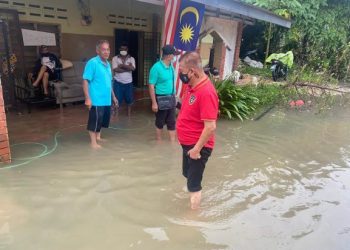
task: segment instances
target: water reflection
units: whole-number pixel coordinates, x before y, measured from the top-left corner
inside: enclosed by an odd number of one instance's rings
[[[77,131],[66,130],[61,133],[57,149],[51,154],[14,169],[0,170],[0,249],[193,249],[348,249],[350,242],[349,214],[350,210],[349,190],[350,186],[350,110],[325,114],[321,117],[307,112],[297,113],[275,110],[259,121],[236,122],[220,121],[218,131],[216,148],[205,172],[202,208],[195,212],[188,209],[188,195],[184,187],[186,182],[181,175],[181,151],[179,147],[166,142],[158,144],[154,141],[153,118],[151,114],[140,113],[130,120],[122,117],[113,123],[113,128],[105,133],[108,140],[101,151],[95,152],[87,148],[88,139],[83,127]],[[42,147],[21,145],[13,149],[15,157],[22,159],[41,152]],[[42,142],[51,147],[52,141]]]

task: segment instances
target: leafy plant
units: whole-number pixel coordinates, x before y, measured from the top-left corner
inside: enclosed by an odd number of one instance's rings
[[[326,85],[332,84],[337,85],[339,81],[332,75],[326,72],[322,71],[319,72],[306,67],[301,67],[296,65],[288,71],[287,83],[291,83],[296,81],[299,82],[321,85],[328,84]],[[238,69],[241,74],[247,74],[260,77],[260,83],[272,83],[272,78],[271,71],[268,66],[262,69],[250,67],[241,63]],[[350,63],[349,66],[347,75],[350,77]],[[350,61],[350,53],[349,58],[345,59]],[[349,46],[349,53],[350,51],[350,44]]]
[[[216,89],[219,96],[220,112],[222,116],[231,119],[237,118],[241,120],[247,119],[267,108],[276,107],[289,107],[290,101],[303,100],[306,107],[313,110],[317,113],[330,109],[337,104],[344,105],[350,102],[350,98],[335,95],[327,91],[321,89],[301,88],[293,84],[281,85],[275,83],[271,84],[246,85],[241,87],[234,85],[232,81],[228,79],[215,82]]]
[[[233,84],[232,80],[227,79],[223,80],[217,81],[216,80],[215,85],[219,98],[219,104],[220,114],[229,119],[237,118],[241,120],[248,119],[251,114],[255,111],[256,107],[259,103],[259,100],[254,95],[247,93],[241,88]]]
[[[334,84],[334,85],[338,84],[338,80],[333,77],[332,75],[327,72],[323,71],[318,72],[309,68],[304,68],[297,66],[292,69],[289,73],[292,79],[296,77],[297,77],[299,82],[304,82],[321,85],[328,84]]]
[[[290,30],[277,26],[273,26],[272,33],[272,38],[270,46],[271,50],[270,53],[292,50],[295,56],[295,62],[301,66],[307,65],[310,70],[314,70],[318,72],[325,72],[338,79],[343,79],[348,77],[350,64],[349,46],[350,40],[350,7],[349,0],[281,0],[277,1],[273,0],[244,0],[244,1],[270,10],[284,17],[289,17],[294,21]],[[260,25],[265,26],[265,37],[256,37],[260,42],[263,38],[267,39],[268,23],[263,23]],[[263,45],[264,49],[267,46]]]

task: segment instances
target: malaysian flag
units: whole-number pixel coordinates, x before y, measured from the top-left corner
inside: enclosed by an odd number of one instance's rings
[[[199,32],[204,14],[205,6],[201,4],[187,0],[164,0],[165,6],[165,20],[163,34],[163,45],[170,44],[174,44],[175,46],[181,53],[178,58],[186,52],[186,51],[195,50],[198,40]],[[181,97],[183,92],[182,83],[178,76],[179,64],[177,60],[174,64],[175,69],[175,73],[176,91],[178,97]]]
[[[178,18],[179,8],[180,8],[181,0],[164,0],[165,6],[165,19],[163,34],[163,45],[169,44],[173,44],[176,28],[176,22]]]

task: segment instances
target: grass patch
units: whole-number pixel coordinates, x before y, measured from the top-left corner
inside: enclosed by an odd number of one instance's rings
[[[247,74],[256,76],[260,76],[266,78],[270,78],[272,81],[272,75],[271,71],[269,67],[260,69],[261,68],[255,68],[248,66],[244,64],[240,64],[238,71],[242,74]]]
[[[288,75],[287,82],[293,82],[296,80],[302,83],[310,83],[320,85],[336,85],[339,83],[338,80],[331,75],[325,72],[316,72],[312,70],[305,67],[294,66],[293,68],[289,70]],[[242,74],[247,74],[261,77],[263,81],[272,82],[272,74],[269,65],[262,69],[258,68],[254,68],[244,64],[240,64],[238,71]]]

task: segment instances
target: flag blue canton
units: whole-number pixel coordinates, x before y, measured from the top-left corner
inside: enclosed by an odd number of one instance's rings
[[[182,0],[178,13],[178,17],[174,39],[174,45],[178,50],[189,51],[193,51],[196,49],[200,30],[202,23],[205,10],[205,5],[187,0]]]

